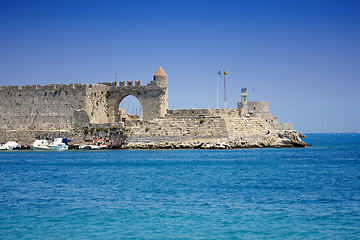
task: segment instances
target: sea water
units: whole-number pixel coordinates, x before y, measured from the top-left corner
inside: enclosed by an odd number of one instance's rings
[[[0,153],[0,239],[270,239],[360,239],[360,134],[309,134],[305,141],[314,146],[301,149],[250,149],[228,150],[116,150],[94,151],[16,151]]]

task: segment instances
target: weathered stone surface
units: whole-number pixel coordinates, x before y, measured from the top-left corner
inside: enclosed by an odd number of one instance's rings
[[[151,120],[157,118],[164,117],[168,107],[168,79],[167,75],[161,67],[154,76],[152,81],[146,85],[141,85],[141,81],[137,80],[135,86],[132,84],[117,86],[116,82],[104,82],[97,84],[50,84],[45,86],[37,85],[13,86],[2,86],[0,89],[0,130],[70,130],[78,127],[83,124],[89,124],[114,123],[120,121],[118,111],[119,103],[127,96],[132,95],[138,98],[144,109],[143,114],[144,120]]]
[[[243,87],[241,95],[241,102],[238,102],[238,107],[240,114],[241,117],[256,117],[264,120],[270,124],[274,129],[283,130],[292,130],[293,128],[293,124],[291,123],[279,123],[278,118],[277,116],[273,116],[269,111],[269,101],[260,101],[248,102],[247,99],[247,89]]]
[[[258,135],[260,136],[245,137],[232,140],[224,139],[214,139],[192,140],[194,141],[189,140],[178,142],[163,142],[159,141],[153,142],[132,142],[121,147],[123,148],[128,149],[227,149],[250,148],[267,148],[271,147],[276,148],[284,148],[303,147],[307,145],[305,144],[299,145],[298,141],[295,144],[292,140],[278,137],[277,135],[265,136]]]
[[[308,145],[301,140],[302,134],[292,130],[292,124],[279,123],[277,117],[272,116],[269,112],[269,102],[248,102],[242,93],[242,101],[237,109],[186,109],[168,110],[168,76],[160,66],[150,83],[142,85],[140,80],[132,81],[121,81],[119,85],[115,82],[102,82],[98,84],[53,84],[47,85],[6,86],[0,87],[0,142],[16,141],[22,145],[30,145],[35,139],[43,138],[52,140],[57,137],[66,137],[72,145],[80,144],[85,141],[91,141],[95,138],[103,138],[111,147],[134,148],[184,148],[219,149],[265,147],[304,147]],[[123,125],[119,104],[127,95],[133,95],[139,100],[143,108],[143,121],[134,118]]]

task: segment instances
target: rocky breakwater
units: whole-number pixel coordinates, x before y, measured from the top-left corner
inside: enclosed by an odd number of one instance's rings
[[[310,146],[301,139],[305,137],[305,135],[294,130],[287,131],[278,131],[270,132],[265,135],[252,135],[240,137],[232,139],[226,138],[204,138],[188,139],[180,141],[171,141],[171,139],[160,141],[162,140],[143,142],[131,142],[123,145],[122,148],[127,149],[230,149],[253,148],[298,148]]]

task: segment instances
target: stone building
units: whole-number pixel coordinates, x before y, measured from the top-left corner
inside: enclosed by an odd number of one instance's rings
[[[238,102],[238,107],[240,116],[243,117],[254,117],[259,118],[264,120],[271,125],[274,129],[281,130],[292,130],[293,128],[293,124],[291,123],[280,123],[278,122],[278,118],[277,116],[273,116],[269,111],[269,101],[256,101],[248,102],[247,99],[247,89],[243,87],[241,95],[241,102]]]

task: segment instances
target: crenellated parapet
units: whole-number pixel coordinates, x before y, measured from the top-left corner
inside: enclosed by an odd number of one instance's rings
[[[76,83],[73,83],[69,84],[58,84],[38,85],[21,85],[23,86],[15,85],[10,85],[0,86],[0,91],[21,91],[46,90],[52,90],[69,88],[74,89],[78,89],[82,88],[87,84]]]
[[[123,87],[127,86],[128,87],[137,86],[141,86],[141,80],[135,80],[135,84],[134,85],[134,81],[120,81],[119,83],[119,87]]]
[[[113,82],[99,82],[99,84],[109,86],[116,86],[117,85],[117,81]]]
[[[40,85],[23,85],[22,88],[23,90],[30,91],[39,90],[44,86]]]
[[[21,90],[21,87],[17,85],[9,85],[7,86],[3,86],[2,85],[1,90],[6,91],[16,91]]]

